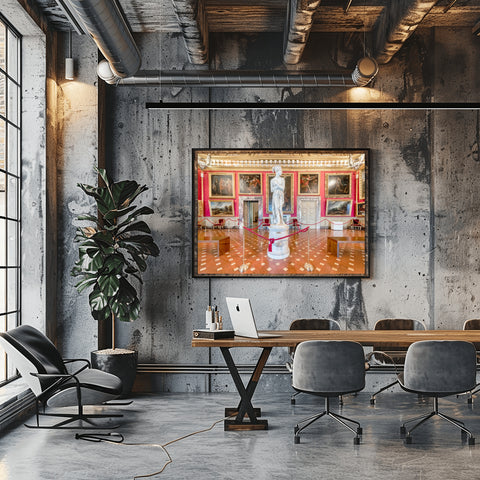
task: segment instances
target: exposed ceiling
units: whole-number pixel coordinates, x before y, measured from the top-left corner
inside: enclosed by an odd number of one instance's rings
[[[480,19],[480,0],[288,0],[117,0],[133,32],[182,32],[190,60],[193,64],[202,64],[208,60],[208,34],[214,32],[242,32],[249,33],[272,32],[284,32],[284,60],[287,65],[299,63],[310,32],[371,32],[374,40],[374,55],[379,63],[388,63],[417,27],[474,27]],[[40,6],[51,25],[60,30],[69,30],[71,26],[59,7],[56,0],[31,0]]]

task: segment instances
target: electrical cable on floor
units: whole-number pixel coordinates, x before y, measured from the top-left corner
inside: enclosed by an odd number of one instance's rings
[[[75,439],[93,442],[102,442],[125,446],[135,446],[156,447],[162,449],[166,455],[168,459],[160,470],[153,473],[141,475],[134,475],[133,480],[144,478],[149,478],[161,474],[170,463],[174,462],[166,447],[179,441],[198,434],[210,431],[218,424],[236,415],[234,414],[231,415],[216,421],[209,427],[204,429],[189,433],[164,444],[146,443],[125,443],[123,435],[117,432],[101,433],[89,433],[75,434]]]

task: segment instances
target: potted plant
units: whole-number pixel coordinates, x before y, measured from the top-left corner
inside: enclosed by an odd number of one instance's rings
[[[112,338],[111,349],[99,350],[91,353],[92,366],[113,373],[123,380],[123,395],[130,393],[136,374],[138,352],[130,350],[115,348],[115,320],[131,322],[139,317],[140,303],[133,281],[142,283],[141,274],[147,267],[146,260],[147,256],[158,256],[159,250],[152,237],[150,228],[140,217],[154,213],[152,209],[145,206],[137,208],[133,203],[136,198],[148,188],[130,180],[116,182],[112,182],[104,169],[96,169],[106,186],[96,187],[84,184],[77,184],[86,194],[94,198],[97,204],[98,216],[88,215],[79,215],[77,219],[93,222],[94,226],[77,227],[75,241],[79,243],[79,258],[72,270],[72,275],[82,277],[75,287],[80,292],[90,288],[89,303],[92,315],[97,321],[112,321]]]

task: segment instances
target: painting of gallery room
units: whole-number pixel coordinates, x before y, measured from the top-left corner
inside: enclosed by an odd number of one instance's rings
[[[348,191],[352,197],[355,193],[351,178],[356,186],[359,168],[367,168],[368,150],[331,151],[318,149],[306,150],[232,150],[196,149],[194,153],[194,192],[197,208],[194,212],[196,231],[193,241],[193,276],[267,276],[368,276],[368,235],[353,228],[359,224],[352,198],[326,198],[321,195],[327,182],[343,185],[340,191]],[[278,258],[271,251],[280,240],[272,239],[272,229],[276,228],[272,212],[272,182],[279,167],[282,189],[282,241],[287,245],[285,258]],[[219,192],[220,180],[237,179],[238,189],[232,199],[213,198],[210,194]],[[338,217],[342,217],[343,235],[347,240],[336,257],[328,247],[328,238],[337,235]],[[362,222],[368,222],[368,218],[362,213]],[[351,166],[351,158],[355,159],[355,166]],[[331,193],[338,191],[332,186]]]

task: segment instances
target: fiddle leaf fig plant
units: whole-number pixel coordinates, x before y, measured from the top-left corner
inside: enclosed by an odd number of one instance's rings
[[[132,283],[133,278],[142,283],[141,273],[147,269],[147,256],[159,256],[159,249],[153,239],[149,225],[139,218],[155,213],[148,207],[138,207],[132,204],[138,196],[149,188],[131,180],[112,182],[104,169],[96,169],[106,186],[96,187],[84,184],[78,184],[85,194],[95,199],[98,210],[98,217],[91,215],[81,215],[76,218],[92,222],[93,226],[77,227],[75,241],[79,243],[79,258],[72,270],[71,275],[82,278],[75,286],[80,293],[90,288],[89,301],[92,316],[99,321],[112,320],[112,348],[115,348],[114,333],[115,319],[130,322],[135,320],[139,317],[140,303],[136,289]]]

